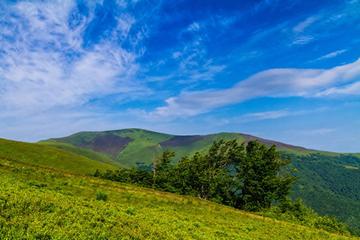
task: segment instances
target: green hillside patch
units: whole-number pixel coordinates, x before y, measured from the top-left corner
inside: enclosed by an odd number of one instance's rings
[[[73,145],[66,143],[59,142],[55,141],[43,141],[38,143],[41,144],[50,146],[63,150],[67,152],[71,152],[77,155],[83,156],[96,161],[105,163],[113,165],[123,166],[122,164],[116,161],[115,161],[110,157],[105,154],[94,151],[93,150],[81,147],[77,147]]]
[[[356,239],[351,237],[342,236],[315,229],[279,221],[190,197],[176,195],[93,178],[60,173],[52,170],[35,167],[0,158],[0,223],[0,239],[250,239]]]
[[[116,168],[108,163],[101,162],[91,159],[87,157],[70,152],[59,149],[54,147],[43,144],[39,144],[27,143],[12,141],[0,139],[0,158],[7,159],[20,162],[27,164],[37,165],[45,167],[60,169],[69,172],[81,174],[88,174],[92,173],[97,169],[102,169],[104,170]]]
[[[359,167],[348,165],[344,165],[345,168],[351,170],[359,170]]]

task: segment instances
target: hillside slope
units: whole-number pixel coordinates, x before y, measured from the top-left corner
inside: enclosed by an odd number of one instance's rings
[[[45,142],[50,142],[55,146],[66,143],[79,148],[97,152],[103,154],[112,159],[119,164],[130,167],[135,166],[140,163],[150,164],[160,153],[166,149],[170,149],[176,151],[176,161],[185,155],[190,155],[198,151],[206,151],[214,140],[225,139],[236,139],[240,142],[243,142],[256,139],[265,144],[271,145],[275,144],[283,155],[292,159],[292,165],[298,169],[297,175],[298,179],[293,189],[293,197],[299,197],[304,199],[305,203],[315,209],[317,212],[337,217],[351,226],[353,231],[360,235],[360,158],[356,155],[332,153],[316,151],[290,145],[243,134],[235,133],[223,133],[207,135],[177,136],[149,131],[138,129],[126,129],[122,130],[101,132],[84,132],[75,134],[68,137],[57,139],[53,139]]]
[[[73,175],[33,166],[0,157],[0,231],[0,239],[166,239],[309,239],[357,239],[350,237],[342,236],[315,229],[262,217],[213,203],[189,197],[175,195],[83,176]]]
[[[16,161],[27,164],[43,166],[44,167],[60,169],[69,172],[81,174],[91,174],[97,169],[107,170],[108,169],[114,169],[115,167],[107,162],[103,162],[89,158],[85,156],[77,154],[54,147],[41,144],[37,144],[20,142],[0,139],[0,158]]]

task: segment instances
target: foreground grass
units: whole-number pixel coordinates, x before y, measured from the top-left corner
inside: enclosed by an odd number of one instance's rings
[[[77,176],[40,168],[0,158],[0,239],[280,239],[353,239],[349,237],[332,234],[319,230],[274,220],[194,198],[175,195],[89,177]]]

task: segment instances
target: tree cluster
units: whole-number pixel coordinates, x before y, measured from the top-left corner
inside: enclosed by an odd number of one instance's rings
[[[206,153],[197,153],[192,156],[183,157],[179,162],[173,163],[175,153],[170,151],[164,151],[159,158],[154,161],[152,165],[129,169],[121,169],[114,171],[108,171],[104,173],[96,172],[95,176],[122,182],[126,182],[176,193],[195,196],[238,208],[255,211],[268,208],[274,203],[284,201],[295,178],[282,169],[290,162],[282,159],[277,151],[275,146],[268,147],[256,141],[252,141],[246,144],[240,144],[235,140],[227,141],[222,140],[214,142]]]

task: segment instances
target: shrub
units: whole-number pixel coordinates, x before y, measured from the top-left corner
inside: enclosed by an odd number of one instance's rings
[[[130,207],[128,208],[127,208],[125,212],[129,215],[135,215],[135,208],[134,207]]]
[[[328,216],[321,216],[313,210],[305,205],[302,200],[299,199],[295,201],[293,201],[286,199],[277,206],[273,206],[269,209],[265,209],[259,214],[269,217],[277,219],[296,223],[312,227],[319,228],[331,232],[344,234],[348,234],[349,230],[347,226],[343,223],[332,217]]]
[[[100,191],[96,193],[96,200],[103,201],[107,201],[108,197],[109,196],[105,193]]]

